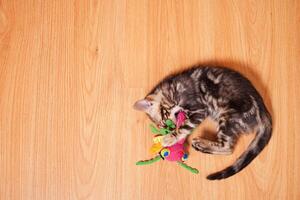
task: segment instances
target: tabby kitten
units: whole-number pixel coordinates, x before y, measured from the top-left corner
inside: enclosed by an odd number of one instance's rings
[[[263,149],[270,140],[272,132],[272,119],[264,103],[262,98],[247,78],[235,71],[221,67],[203,67],[199,66],[184,71],[180,73],[168,76],[162,81],[143,99],[136,102],[134,108],[145,112],[155,124],[161,127],[165,126],[164,121],[167,119],[171,119],[175,122],[177,114],[181,111],[185,111],[187,119],[185,125],[180,128],[177,134],[171,134],[164,136],[162,142],[163,146],[170,146],[182,139],[187,137],[205,118],[209,117],[218,123],[217,133],[217,141],[212,141],[198,137],[192,139],[192,147],[204,153],[215,154],[231,154],[238,138],[241,134],[256,131],[256,136],[251,143],[245,152],[230,166],[221,171],[209,175],[206,179],[213,180],[227,178],[237,173],[247,166]]]

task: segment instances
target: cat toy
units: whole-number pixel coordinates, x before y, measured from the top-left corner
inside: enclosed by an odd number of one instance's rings
[[[197,174],[200,172],[196,169],[191,167],[183,162],[187,160],[188,156],[187,152],[185,151],[184,142],[185,144],[185,139],[183,139],[179,141],[173,145],[168,147],[163,147],[161,143],[163,136],[174,133],[175,130],[177,132],[179,128],[183,125],[186,118],[184,111],[180,111],[177,116],[176,122],[176,126],[171,119],[166,120],[165,123],[166,127],[158,129],[153,125],[151,123],[150,127],[151,131],[155,134],[156,134],[153,139],[154,143],[150,149],[151,153],[157,155],[153,158],[148,160],[137,161],[136,165],[146,165],[151,164],[160,160],[166,160],[176,162],[178,163],[178,165],[192,172],[193,173]]]

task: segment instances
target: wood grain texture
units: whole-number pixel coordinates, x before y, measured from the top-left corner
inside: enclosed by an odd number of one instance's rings
[[[0,199],[29,199],[101,199],[105,200],[122,199],[126,200],[137,199],[147,200],[172,199],[300,199],[300,120],[298,109],[300,102],[300,12],[300,1],[280,0],[251,1],[227,0],[152,1],[138,0],[117,1],[77,0],[54,1],[50,0],[30,0],[24,1],[0,0],[0,182]],[[206,175],[229,166],[241,153],[254,136],[246,136],[241,139],[233,155],[229,156],[204,155],[192,150],[188,163],[200,170],[200,175],[194,175],[168,162],[155,163],[151,166],[137,167],[134,162],[148,157],[148,149],[151,144],[151,135],[148,129],[149,120],[142,114],[131,109],[136,99],[142,98],[163,76],[197,63],[227,65],[247,76],[261,93],[274,119],[273,137],[267,148],[243,172],[224,181],[211,182],[205,179]],[[200,134],[214,127],[206,121],[195,134]]]

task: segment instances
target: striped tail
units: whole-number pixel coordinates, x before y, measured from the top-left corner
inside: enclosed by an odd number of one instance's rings
[[[221,171],[211,174],[207,176],[207,179],[212,180],[218,180],[227,178],[239,172],[249,164],[264,148],[268,143],[271,137],[272,133],[272,121],[271,117],[267,111],[266,110],[261,112],[261,122],[259,126],[257,131],[256,136],[250,144],[245,152],[236,160],[234,164],[228,167]]]

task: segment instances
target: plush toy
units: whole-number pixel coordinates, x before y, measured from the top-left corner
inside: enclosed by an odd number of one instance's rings
[[[183,139],[179,141],[175,144],[171,146],[167,147],[163,147],[161,143],[163,136],[169,134],[174,133],[174,131],[178,131],[178,128],[183,125],[186,118],[185,113],[181,111],[177,116],[176,122],[176,126],[172,120],[166,120],[165,125],[166,123],[166,128],[157,129],[154,125],[150,125],[151,131],[156,134],[153,139],[154,143],[150,149],[151,153],[156,155],[154,158],[137,162],[136,165],[144,165],[151,164],[162,159],[165,160],[172,161],[176,161],[179,165],[192,172],[193,173],[199,173],[199,171],[198,170],[187,165],[183,162],[188,158],[188,154],[186,153],[184,143],[185,143],[185,139]]]

